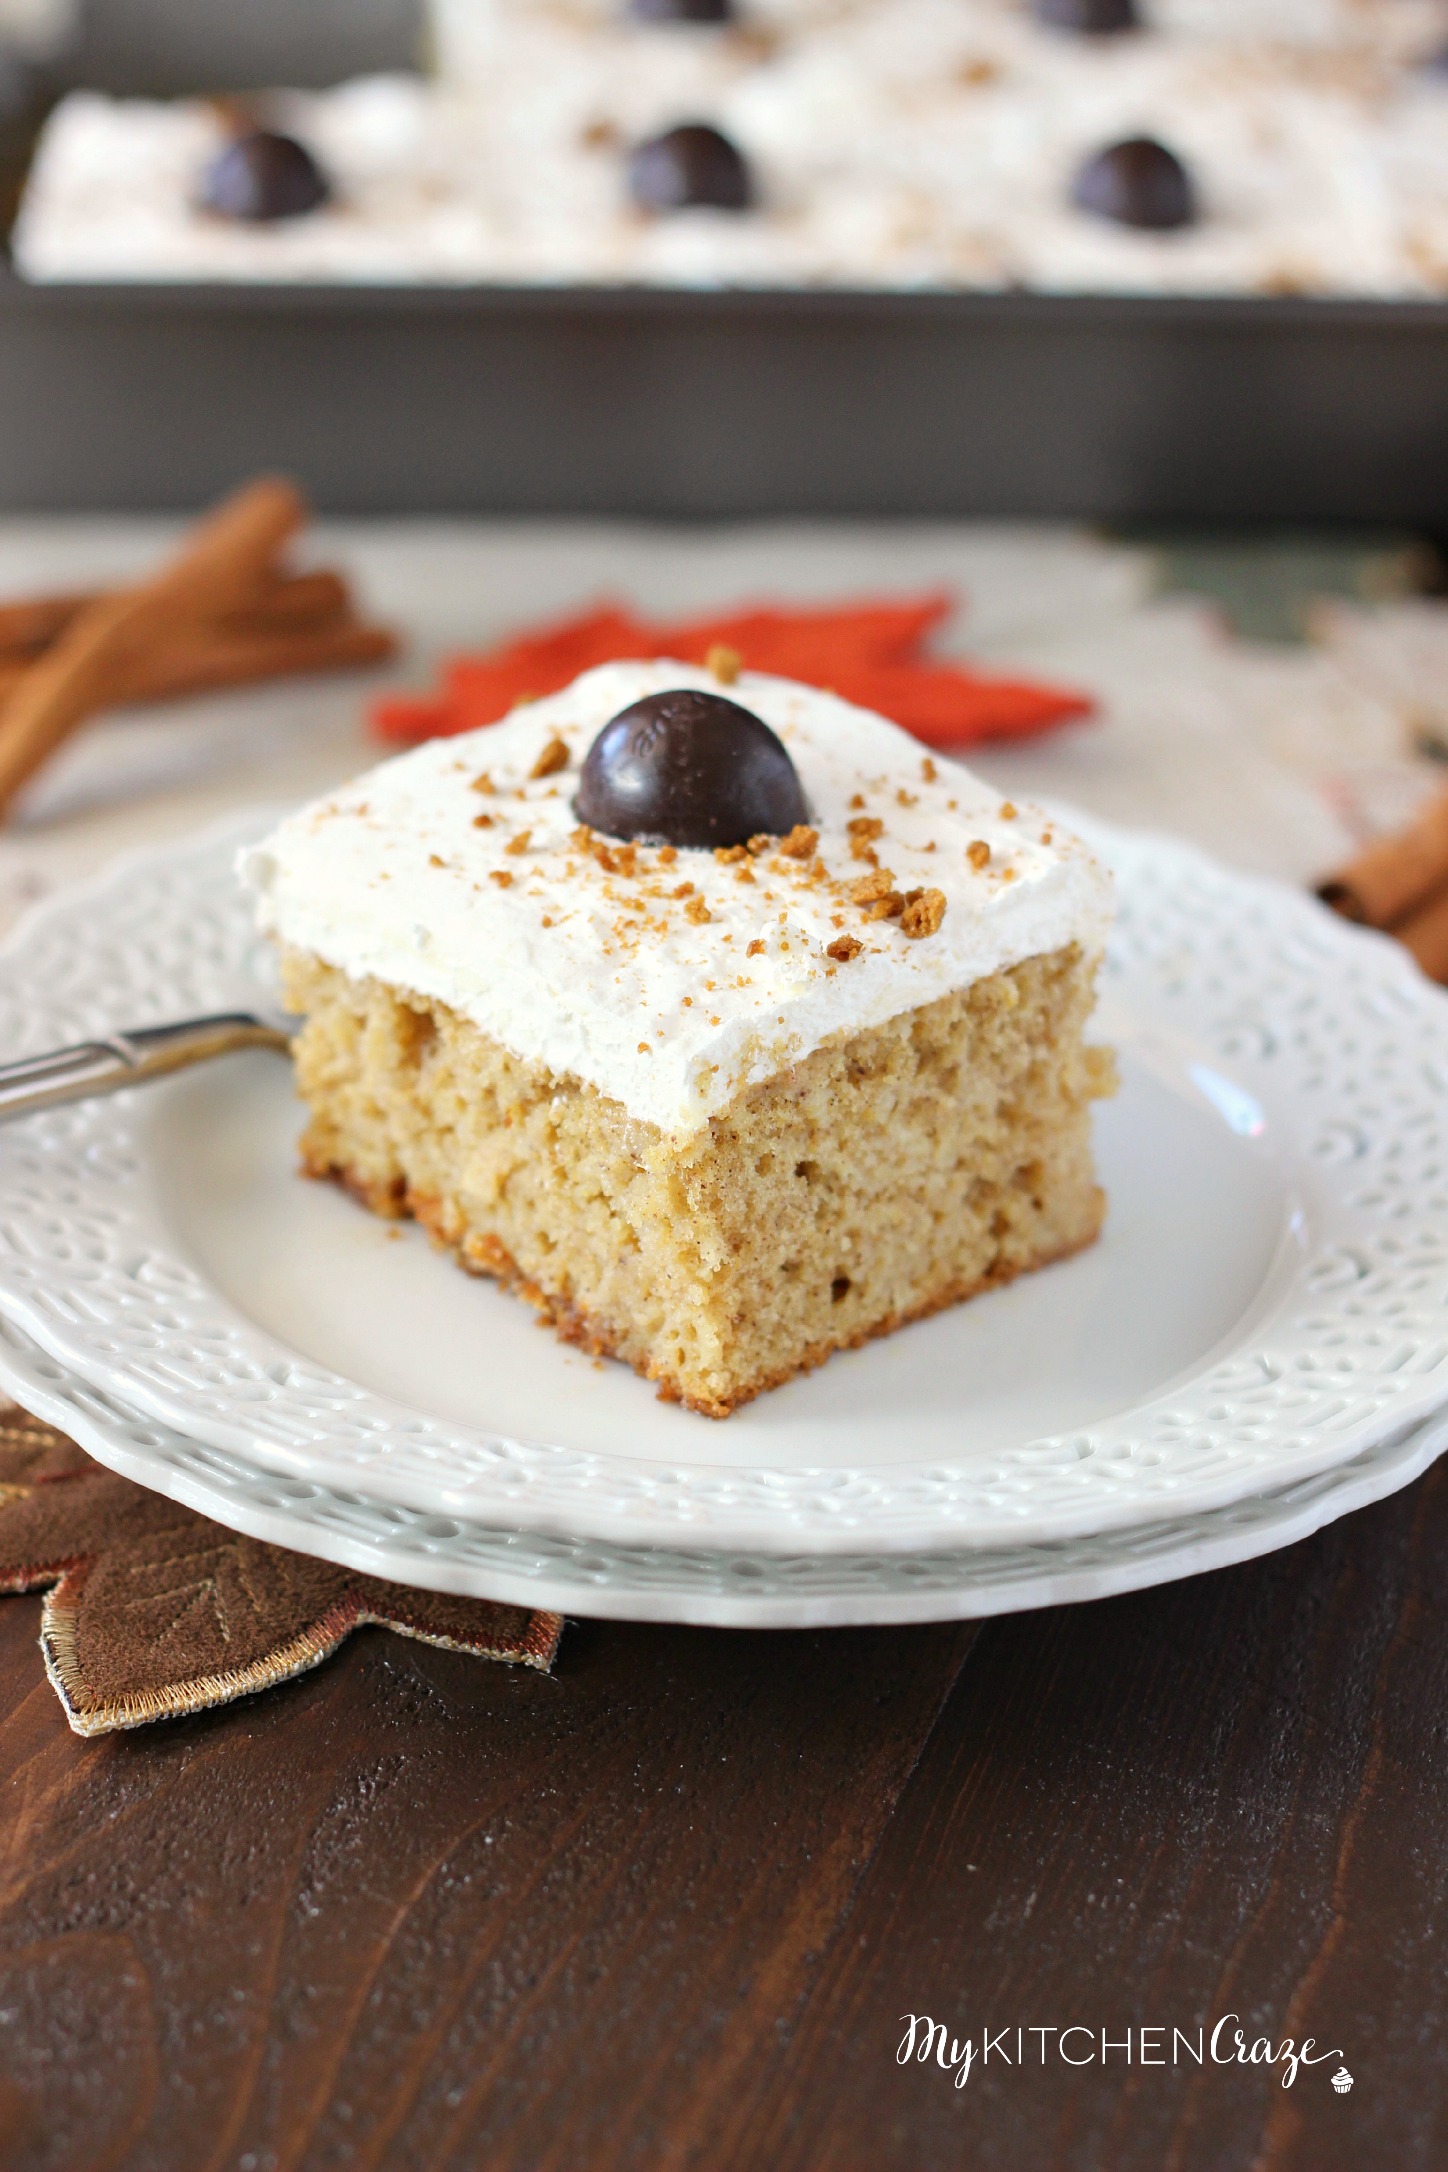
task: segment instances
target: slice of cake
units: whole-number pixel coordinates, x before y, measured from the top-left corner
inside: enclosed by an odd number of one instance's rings
[[[491,728],[422,746],[292,817],[244,861],[264,927],[281,945],[288,1002],[307,1019],[295,1047],[308,1173],[338,1178],[381,1215],[415,1215],[468,1267],[520,1290],[571,1342],[622,1358],[692,1409],[719,1417],[825,1357],[1089,1245],[1104,1214],[1090,1155],[1089,1103],[1111,1087],[1110,1057],[1082,1040],[1110,911],[1110,879],[1083,844],[868,713],[800,684],[663,662],[608,665]]]

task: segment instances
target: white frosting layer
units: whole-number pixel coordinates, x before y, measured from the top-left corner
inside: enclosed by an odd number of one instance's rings
[[[237,227],[192,210],[199,175],[224,138],[211,107],[70,96],[47,124],[15,233],[17,263],[41,279],[210,278],[587,283],[638,280],[689,285],[843,284],[1194,292],[1293,291],[1409,296],[1448,293],[1448,73],[1424,69],[1422,56],[1448,34],[1440,0],[1143,0],[1152,27],[1138,35],[1087,39],[1041,29],[1025,0],[742,0],[739,29],[631,22],[622,0],[435,0],[442,81],[390,77],[269,101],[269,118],[308,141],[338,183],[334,206],[276,227]],[[626,198],[626,148],[645,135],[695,117],[720,124],[747,153],[760,185],[756,211],[640,218]],[[1071,208],[1070,178],[1092,150],[1141,131],[1161,136],[1191,167],[1204,215],[1194,228],[1158,235],[1115,227]]]
[[[606,721],[640,696],[680,685],[721,689],[705,671],[673,661],[605,665],[494,727],[422,745],[292,816],[242,863],[265,931],[346,971],[441,999],[518,1055],[581,1078],[668,1133],[684,1137],[729,1103],[744,1085],[769,1077],[833,1036],[865,1029],[1024,959],[1077,941],[1092,956],[1103,946],[1111,909],[1111,879],[1084,845],[1026,806],[1009,814],[994,791],[956,764],[932,761],[918,743],[878,716],[792,682],[746,673],[728,693],[771,725],[791,752],[818,832],[817,852],[805,859],[770,851],[732,863],[708,852],[611,847],[612,870],[581,843],[572,806],[582,758]],[[938,931],[912,939],[895,919],[871,919],[847,891],[873,870],[847,825],[876,818],[884,828],[868,845],[899,891],[938,889],[947,903]],[[555,737],[569,748],[569,767],[535,780],[529,773]],[[827,953],[845,935],[864,946],[844,962]]]

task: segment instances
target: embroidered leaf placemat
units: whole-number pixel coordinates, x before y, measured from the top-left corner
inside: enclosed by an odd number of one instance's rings
[[[190,1713],[270,1687],[326,1660],[358,1625],[367,1623],[490,1659],[550,1670],[563,1625],[559,1615],[401,1586],[246,1537],[98,1466],[63,1433],[16,1407],[0,1405],[0,1592],[46,1589],[40,1638],[46,1669],[76,1733],[94,1735]]]

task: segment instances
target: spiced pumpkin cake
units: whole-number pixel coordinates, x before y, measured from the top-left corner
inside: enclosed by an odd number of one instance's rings
[[[515,1287],[572,1342],[622,1358],[690,1408],[718,1417],[825,1357],[1089,1245],[1103,1220],[1090,1152],[1089,1103],[1111,1087],[1110,1057],[1083,1039],[1112,900],[1109,878],[1084,844],[869,713],[801,684],[659,661],[604,666],[492,728],[423,745],[291,817],[243,861],[264,929],[280,944],[288,1004],[307,1019],[294,1046],[309,1174],[338,1178],[380,1215],[416,1215],[466,1267]]]

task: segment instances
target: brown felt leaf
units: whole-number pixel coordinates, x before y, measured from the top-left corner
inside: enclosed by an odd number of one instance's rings
[[[561,1633],[561,1617],[519,1607],[436,1594],[387,1582],[241,1535],[103,1469],[62,1434],[17,1408],[0,1408],[0,1590],[23,1591],[50,1585],[43,1605],[41,1643],[48,1672],[74,1730],[87,1736],[195,1711],[271,1686],[321,1662],[359,1625],[370,1622],[440,1645],[548,1671]]]

